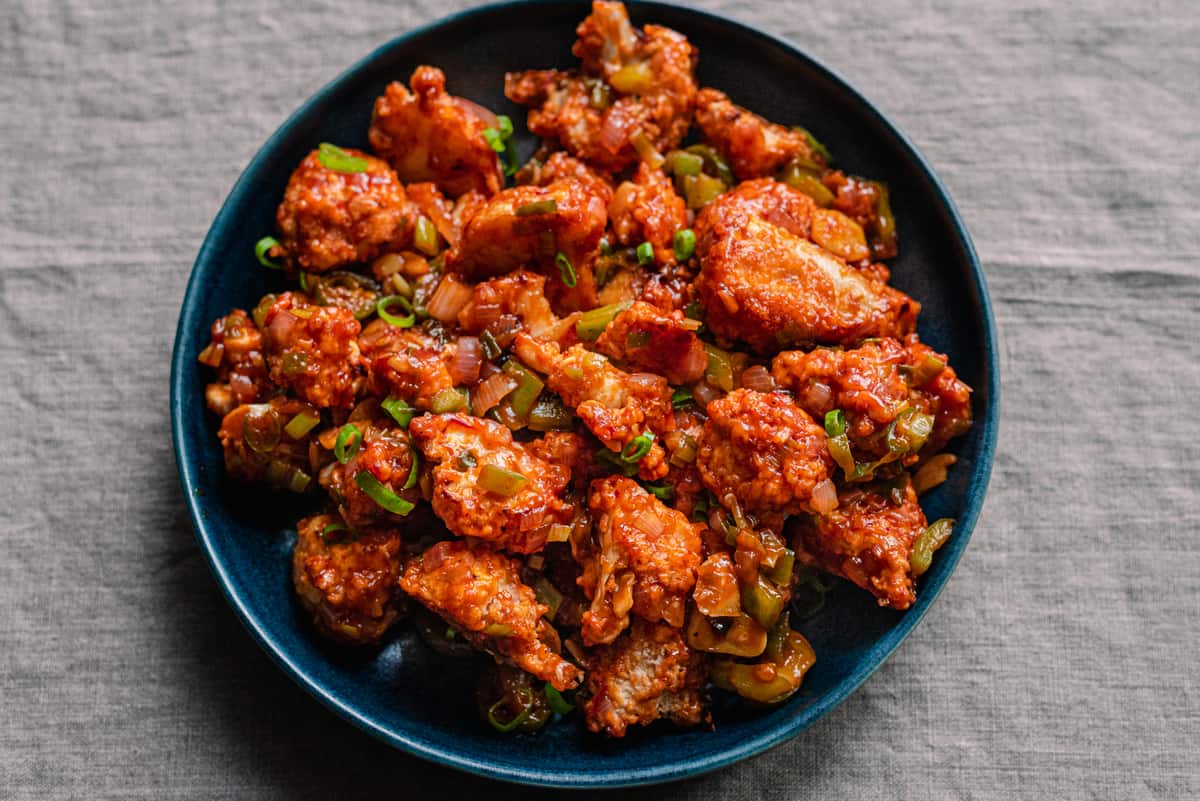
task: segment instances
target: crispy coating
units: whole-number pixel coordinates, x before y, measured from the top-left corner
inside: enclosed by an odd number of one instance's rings
[[[312,463],[310,456],[311,435],[292,438],[284,430],[288,422],[297,414],[304,412],[311,414],[316,411],[308,404],[296,399],[277,396],[264,403],[244,404],[238,406],[224,416],[218,434],[222,446],[226,475],[240,482],[269,485],[278,488],[290,488],[295,471],[301,471],[306,477],[310,475]]]
[[[921,452],[929,454],[941,449],[949,439],[964,432],[971,422],[970,390],[947,364],[946,357],[923,344],[914,333],[905,343],[889,338],[869,341],[854,349],[844,350],[821,348],[809,352],[789,351],[779,354],[773,362],[772,373],[777,383],[795,394],[797,404],[819,421],[832,409],[841,409],[846,415],[850,440],[856,452],[877,457],[887,451],[879,436],[907,405],[935,416],[933,433]],[[921,385],[914,385],[918,371],[929,358],[941,363],[943,368],[925,376]]]
[[[683,198],[678,195],[672,181],[663,170],[642,162],[631,180],[622,182],[617,188],[608,207],[608,214],[614,235],[619,243],[626,246],[635,246],[647,241],[653,246],[655,259],[658,264],[675,264],[673,241],[676,232],[687,227],[687,208]]]
[[[595,541],[577,547],[576,556],[583,569],[577,582],[591,601],[590,609],[583,615],[582,639],[588,646],[611,642],[629,625],[629,611],[649,621],[662,621],[676,627],[683,627],[687,602],[701,558],[701,541],[695,525],[679,512],[669,508],[632,480],[618,475],[592,481],[588,507],[595,520]]]
[[[527,179],[521,182],[542,186],[547,186],[558,180],[566,178],[574,179],[585,185],[590,193],[602,199],[606,206],[612,200],[613,188],[611,180],[592,168],[585,162],[570,155],[565,151],[556,151],[549,156],[544,163],[531,162],[531,169]]]
[[[564,431],[549,431],[540,438],[529,442],[526,446],[531,453],[549,463],[566,466],[570,471],[573,489],[584,491],[591,479],[599,475],[599,470],[592,456],[592,449],[578,433]]]
[[[732,494],[743,510],[763,515],[794,514],[809,511],[813,487],[832,476],[833,462],[826,447],[824,430],[784,394],[738,389],[707,405],[708,418],[700,436],[697,463],[704,485],[728,506],[726,496]]]
[[[575,509],[559,497],[570,481],[570,471],[567,466],[546,461],[521,444],[514,442],[508,428],[491,420],[458,414],[425,415],[412,421],[409,430],[414,442],[432,465],[433,488],[432,503],[435,512],[455,535],[486,540],[515,553],[532,553],[543,548],[550,524],[569,522]],[[526,480],[512,496],[506,498],[479,485],[481,471],[489,465],[519,474]]]
[[[671,390],[665,377],[648,373],[629,374],[620,370],[599,354],[588,351],[581,345],[574,345],[563,354],[547,378],[547,385],[561,397],[565,405],[572,408],[594,435],[610,450],[618,453],[644,432],[663,434],[673,429],[674,422],[671,412]],[[639,475],[647,481],[666,476],[667,470],[662,446],[656,441],[639,463]]]
[[[546,641],[555,642],[557,638],[552,628],[541,618],[549,609],[538,602],[534,591],[520,581],[520,563],[498,552],[461,541],[444,541],[435,544],[420,556],[408,561],[400,581],[403,590],[432,611],[442,616],[475,647],[490,652],[497,661],[515,665],[562,691],[574,688],[583,678],[582,671],[555,652]]]
[[[298,535],[293,555],[292,578],[299,600],[311,614],[317,630],[330,639],[353,644],[376,643],[398,617],[397,582],[401,573],[401,534],[393,529],[376,529],[360,531],[350,535],[345,531],[331,532],[328,541],[322,533],[325,527],[336,522],[336,517],[322,514],[302,519],[298,525]]]
[[[419,328],[406,329],[393,326],[381,319],[376,319],[364,329],[359,340],[368,375],[368,385],[373,395],[383,398],[390,395],[404,400],[419,409],[428,410],[436,394],[455,386],[448,366],[456,351],[455,343],[445,343]]]
[[[718,90],[705,87],[696,96],[696,122],[705,140],[719,150],[727,159],[735,176],[739,181],[772,175],[793,159],[799,159],[821,166],[825,165],[824,157],[812,149],[805,134],[768,121],[762,117],[732,103],[728,96]]]
[[[271,380],[320,408],[347,408],[353,405],[362,368],[362,359],[357,338],[362,328],[350,310],[341,307],[312,305],[303,293],[287,292],[280,295],[264,316],[264,338],[267,363]]]
[[[754,216],[735,216],[714,224],[721,228],[702,258],[703,268],[695,284],[706,310],[706,324],[718,337],[741,341],[760,353],[771,353],[787,347],[811,343],[850,344],[867,337],[902,337],[913,331],[920,304],[900,291],[872,280],[816,245]]]
[[[913,543],[928,524],[913,489],[908,485],[902,504],[896,505],[889,499],[867,489],[851,488],[840,490],[837,508],[827,516],[799,516],[790,523],[797,559],[803,564],[811,565],[844,577],[875,595],[880,605],[906,610],[916,598],[909,560]]]
[[[595,342],[596,349],[616,362],[631,369],[665,376],[671,384],[683,384],[695,381],[703,375],[707,366],[707,353],[694,331],[695,325],[677,310],[668,314],[647,303],[639,301],[626,310],[617,315]]]
[[[538,337],[554,331],[560,321],[553,311],[545,295],[546,277],[522,269],[502,276],[481,282],[474,286],[471,299],[458,315],[459,325],[468,333],[479,334],[486,330],[502,339],[506,333],[525,330]]]
[[[345,464],[333,463],[321,476],[322,484],[326,486],[341,515],[350,526],[357,528],[388,523],[394,524],[404,520],[403,516],[394,515],[378,505],[356,484],[355,477],[362,471],[367,471],[389,490],[414,505],[421,501],[419,486],[403,489],[413,471],[414,451],[406,431],[398,427],[389,419],[358,420],[351,423],[360,431],[361,441],[357,451]]]
[[[697,725],[706,719],[705,702],[702,690],[707,676],[707,664],[702,654],[690,650],[678,630],[665,625],[635,620],[630,632],[609,645],[595,649],[591,655],[584,693],[587,699],[582,709],[588,730],[622,738],[630,725],[646,725],[661,718],[683,726]]]
[[[216,320],[212,325],[210,343],[204,354],[216,361],[216,380],[206,387],[205,396],[206,404],[213,413],[224,416],[240,404],[253,403],[264,398],[271,389],[264,358],[262,336],[249,315],[241,309],[233,309],[229,314]]]
[[[503,185],[503,175],[497,155],[485,139],[484,130],[497,127],[494,115],[475,104],[445,92],[445,76],[441,70],[425,65],[417,67],[410,78],[411,92],[401,83],[393,81],[376,101],[368,136],[372,149],[391,164],[404,183],[431,181],[453,197],[472,191],[490,195],[496,193]]]
[[[323,273],[356,263],[369,262],[381,254],[401,249],[409,237],[408,205],[404,189],[393,170],[383,161],[356,150],[346,149],[347,153],[364,161],[367,169],[356,173],[344,173],[322,166],[317,151],[310,152],[291,176],[276,216],[281,252],[291,268],[312,273]]]
[[[752,216],[779,227],[799,237],[810,238],[812,222],[816,204],[809,196],[787,185],[770,178],[764,178],[742,182],[710,203],[697,215],[694,228],[697,238],[697,250],[703,257],[719,236],[728,232],[728,226],[721,224],[725,221]]]
[[[604,202],[579,181],[567,178],[544,187],[520,186],[504,190],[490,199],[467,223],[458,246],[450,251],[446,259],[446,269],[474,280],[502,274],[528,266],[537,266],[551,281],[547,291],[557,310],[570,312],[595,306],[595,288],[592,267],[607,220]],[[567,287],[556,259],[559,252],[570,262],[576,275],[576,287]],[[532,204],[552,206],[551,210],[535,213],[521,213],[538,207]]]
[[[592,14],[579,25],[573,51],[581,60],[582,74],[544,69],[506,75],[505,94],[517,104],[533,107],[528,116],[528,127],[535,135],[557,142],[574,156],[581,158],[608,172],[616,172],[634,164],[639,155],[631,140],[640,134],[661,153],[678,146],[690,124],[697,88],[694,76],[697,51],[680,33],[654,24],[635,31],[621,2],[594,2]]]

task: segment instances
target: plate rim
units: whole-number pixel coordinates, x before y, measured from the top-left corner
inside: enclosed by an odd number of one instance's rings
[[[243,169],[211,223],[190,270],[176,328],[171,360],[169,403],[174,454],[193,532],[225,599],[256,643],[289,678],[344,720],[389,745],[426,760],[483,777],[548,788],[622,788],[670,782],[706,774],[777,747],[799,735],[852,695],[911,634],[951,579],[967,547],[984,504],[992,472],[1000,414],[1000,372],[997,331],[986,278],[968,230],[946,186],[914,143],[893,120],[838,72],[787,39],[719,13],[661,0],[627,0],[627,5],[641,13],[659,8],[694,15],[711,24],[726,26],[785,51],[833,83],[894,136],[919,175],[930,184],[958,238],[969,265],[970,287],[977,296],[989,403],[986,416],[975,423],[982,426],[979,453],[963,515],[956,525],[953,550],[938,557],[947,564],[940,582],[923,590],[915,604],[888,633],[886,645],[872,644],[866,664],[848,675],[823,699],[773,729],[717,753],[705,753],[639,770],[604,769],[570,774],[552,769],[500,767],[443,746],[433,746],[381,725],[323,687],[290,657],[286,649],[257,621],[245,601],[233,592],[230,577],[218,559],[195,492],[197,475],[185,432],[186,405],[196,399],[181,397],[182,375],[193,366],[187,346],[196,335],[186,323],[203,290],[198,279],[200,266],[209,260],[234,208],[253,185],[264,154],[273,150],[310,107],[331,95],[388,52],[441,27],[517,6],[564,6],[564,0],[501,0],[449,14],[408,30],[372,49],[299,104],[261,145]]]

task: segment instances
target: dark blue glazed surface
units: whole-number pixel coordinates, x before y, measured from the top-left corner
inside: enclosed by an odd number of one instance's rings
[[[421,757],[486,776],[546,786],[605,787],[664,782],[716,769],[781,743],[810,725],[852,693],[902,641],[926,612],[965,550],[988,483],[996,435],[999,379],[995,329],[983,277],[966,230],[945,190],[911,143],[866,99],[832,72],[785,42],[707,13],[656,3],[629,3],[635,23],[656,22],[683,31],[700,49],[699,81],[726,91],[735,101],[779,122],[804,125],[832,149],[839,167],[889,182],[901,237],[901,256],[893,262],[893,283],[924,303],[919,327],[923,340],[947,354],[963,379],[974,387],[975,426],[951,448],[960,458],[948,482],[922,499],[928,516],[959,519],[954,535],[920,583],[917,603],[904,614],[877,607],[870,596],[847,585],[837,588],[821,613],[799,626],[819,656],[799,696],[764,714],[719,708],[714,732],[653,726],[612,743],[587,735],[572,719],[533,736],[501,738],[479,724],[474,709],[471,671],[440,659],[404,630],[379,649],[362,654],[324,646],[294,605],[289,578],[292,526],[300,513],[294,499],[271,497],[225,483],[213,420],[203,408],[204,371],[194,359],[207,342],[208,325],[234,305],[250,309],[262,294],[281,289],[281,276],[256,266],[253,243],[273,229],[274,211],[292,169],[319,141],[363,147],[373,100],[391,79],[406,80],[416,64],[433,63],[446,71],[449,89],[521,121],[525,115],[502,96],[505,70],[570,65],[573,31],[587,6],[570,2],[517,2],[478,8],[401,36],[376,51],[312,97],[272,135],[243,173],[215,220],[195,263],[180,315],[171,374],[171,411],[178,466],[200,544],[226,596],[255,639],[285,672],[331,709],[376,736]],[[523,157],[535,146],[527,135],[521,140]]]

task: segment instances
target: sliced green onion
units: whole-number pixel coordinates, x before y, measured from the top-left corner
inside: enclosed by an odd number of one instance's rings
[[[681,229],[675,233],[673,244],[675,257],[678,262],[683,262],[689,259],[694,253],[696,241],[695,235],[693,229]]]
[[[662,482],[654,484],[647,484],[643,485],[646,490],[659,500],[667,504],[672,502],[674,495],[674,486]]]
[[[501,698],[488,709],[487,718],[490,725],[497,731],[503,734],[511,733],[524,723],[531,716],[533,708],[532,699],[517,716],[506,722],[502,722],[497,716],[497,711],[505,704],[505,699]]]
[[[653,245],[647,241],[638,245],[635,252],[639,265],[646,266],[654,263],[654,252]]]
[[[499,154],[503,153],[505,149],[505,145],[502,134],[499,130],[492,128],[486,128],[483,133],[485,139],[492,150]]]
[[[917,538],[914,542],[910,557],[910,567],[914,576],[920,576],[928,570],[931,565],[934,552],[944,545],[951,535],[955,521],[949,518],[944,518],[936,521],[928,526]]]
[[[507,397],[507,401],[522,420],[527,420],[544,386],[544,382],[535,374],[515,359],[510,358],[504,365],[502,369],[507,373],[518,379],[520,383]]]
[[[613,251],[612,245],[607,237],[602,237],[599,244],[599,250],[602,255],[612,255]]]
[[[907,365],[901,365],[899,369],[902,375],[906,377],[910,386],[917,387],[922,387],[942,372],[946,366],[946,362],[931,354],[925,357],[920,365],[913,366]]]
[[[414,504],[398,496],[376,478],[373,474],[366,470],[362,470],[357,473],[354,478],[356,484],[380,507],[394,514],[401,515],[407,515],[415,508]]]
[[[305,271],[300,271],[298,275],[298,282],[302,291],[309,292],[308,275]],[[288,311],[290,311],[295,314],[301,309],[294,307]],[[308,315],[300,315],[306,317],[312,315],[310,310]]]
[[[305,492],[311,481],[311,476],[301,470],[293,468],[288,484],[288,489],[293,492],[299,494]]]
[[[838,437],[844,434],[846,431],[847,424],[844,412],[839,409],[834,409],[826,413],[824,420],[824,426],[827,436],[832,437]]]
[[[498,128],[487,128],[483,133],[485,139],[493,151],[504,157],[504,174],[511,177],[518,169],[516,150],[511,141],[513,133],[513,127],[511,119],[505,115],[497,115]]]
[[[339,521],[327,525],[322,529],[321,536],[322,540],[328,542],[329,536],[330,534],[342,531],[348,531],[349,529],[348,525]]]
[[[439,250],[438,245],[438,231],[433,222],[426,215],[420,215],[417,219],[414,229],[414,246],[420,251],[428,256],[436,256]]]
[[[594,453],[594,462],[600,463],[616,470],[626,477],[631,477],[637,475],[638,469],[636,463],[628,463],[622,460],[620,455],[605,448],[601,448]]]
[[[341,148],[329,143],[321,143],[318,148],[318,159],[321,164],[328,169],[347,174],[355,174],[365,172],[369,166],[366,159],[352,155]]]
[[[524,475],[490,464],[482,467],[478,479],[478,483],[483,489],[503,497],[511,497],[519,492],[528,480]]]
[[[795,562],[795,554],[793,550],[786,548],[784,554],[778,558],[774,566],[764,571],[765,575],[776,584],[782,587],[787,587],[791,580]]]
[[[267,268],[276,270],[281,269],[283,265],[270,259],[267,252],[272,248],[280,245],[277,239],[272,236],[267,236],[262,238],[255,244],[254,251],[257,261],[263,266]]]
[[[564,715],[568,714],[575,709],[574,705],[566,701],[562,694],[547,681],[544,686],[544,693],[549,706],[554,713],[560,715]]]
[[[413,488],[418,482],[419,475],[420,457],[419,452],[414,448],[410,448],[411,460],[410,472],[401,490],[408,490]]]
[[[684,311],[685,318],[694,320],[703,321],[704,317],[704,309],[698,300],[692,300],[685,306]]]
[[[479,337],[485,357],[489,359],[495,359],[500,356],[503,351],[493,334],[490,331],[484,330]]]
[[[869,465],[859,465],[855,463],[848,436],[846,419],[843,410],[835,409],[825,414],[824,425],[827,437],[827,447],[831,456],[842,470],[848,480],[862,477]]]
[[[684,408],[694,403],[694,399],[692,394],[689,390],[680,388],[674,391],[671,399],[673,408],[679,409]]]
[[[679,439],[679,443],[672,453],[670,459],[670,463],[678,467],[683,467],[696,461],[698,450],[698,444],[696,439],[685,433],[682,433]]]
[[[734,384],[733,364],[728,353],[712,345],[703,344],[708,356],[708,363],[705,375],[706,379],[709,384],[727,392],[733,391]]]
[[[376,312],[381,319],[393,326],[404,328],[411,328],[417,320],[410,301],[401,295],[391,295],[380,299],[376,304]],[[395,315],[388,311],[392,306],[398,306],[410,313],[405,316]]]
[[[381,408],[386,412],[403,428],[407,428],[411,420],[416,413],[415,409],[402,399],[393,397],[389,397],[380,403]]]
[[[547,607],[547,611],[544,616],[549,620],[553,621],[562,602],[563,596],[553,584],[544,576],[539,576],[534,585],[535,594],[539,603]]]
[[[793,126],[793,130],[802,134],[805,138],[810,150],[819,155],[828,163],[832,163],[832,157],[828,149],[811,134],[805,127],[798,126]]]
[[[528,426],[531,430],[543,432],[562,430],[567,430],[572,427],[574,418],[573,413],[563,404],[558,396],[551,393],[547,397],[539,399],[537,403],[530,411],[528,417]]]
[[[272,293],[263,296],[255,307],[252,312],[252,317],[256,326],[261,329],[265,324],[265,317],[270,308],[277,301],[277,296]]]
[[[621,460],[630,464],[637,462],[649,453],[654,443],[654,438],[648,431],[635,438],[624,446],[620,453]]]
[[[781,613],[786,603],[786,598],[780,590],[760,575],[755,582],[741,589],[741,601],[744,611],[764,628],[769,629],[773,626]]]
[[[436,414],[457,412],[466,408],[468,403],[468,396],[465,390],[456,388],[439,391],[430,401],[430,409]]]
[[[912,407],[906,407],[888,427],[886,434],[886,445],[893,454],[906,454],[915,453],[921,449],[927,441],[933,430],[934,416],[923,413]]]
[[[521,217],[553,213],[557,211],[557,201],[553,198],[522,204],[515,209],[515,215]]]
[[[346,424],[340,430],[335,443],[334,453],[339,463],[346,465],[357,453],[362,443],[362,433],[354,424]]]
[[[587,311],[582,314],[576,324],[576,332],[580,339],[586,341],[592,341],[598,338],[609,324],[617,315],[626,310],[632,305],[632,300],[626,300],[618,303],[612,304]]]
[[[304,410],[294,415],[284,428],[284,432],[292,439],[299,439],[305,435],[315,427],[320,421],[320,416],[315,411],[309,410]]]
[[[556,264],[560,270],[563,283],[570,288],[574,288],[577,284],[577,276],[574,268],[567,256],[562,251],[558,251],[555,258]]]

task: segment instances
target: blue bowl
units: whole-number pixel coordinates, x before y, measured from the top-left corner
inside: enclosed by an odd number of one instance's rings
[[[480,775],[543,786],[614,787],[664,782],[704,773],[752,756],[793,737],[840,703],[872,673],[923,617],[962,556],[981,507],[993,458],[998,415],[998,364],[994,326],[981,268],[961,219],[944,187],[912,144],[874,105],[830,70],[781,39],[711,14],[659,3],[630,3],[633,21],[662,23],[687,35],[700,51],[699,80],[729,93],[736,102],[783,123],[802,123],[833,150],[839,167],[890,183],[903,254],[893,263],[893,283],[925,304],[919,326],[922,339],[949,356],[962,378],[974,387],[975,426],[952,446],[959,459],[947,482],[922,499],[929,518],[956,517],[955,534],[920,583],[916,605],[904,613],[878,608],[868,594],[846,584],[835,590],[821,613],[799,626],[819,655],[800,695],[762,714],[733,707],[716,709],[716,730],[677,730],[664,723],[632,732],[622,741],[602,741],[569,719],[532,736],[502,737],[481,726],[474,711],[471,670],[437,657],[406,629],[381,647],[365,653],[325,646],[294,603],[289,576],[294,521],[300,516],[294,499],[263,497],[225,482],[214,420],[203,407],[204,370],[196,363],[212,320],[236,306],[250,309],[262,294],[282,289],[280,275],[256,266],[254,242],[274,227],[274,213],[290,173],[306,153],[322,140],[363,148],[374,99],[392,79],[406,80],[415,66],[427,62],[444,68],[450,90],[521,121],[525,114],[502,96],[504,71],[570,65],[574,28],[587,11],[581,2],[511,2],[475,9],[405,34],[374,52],[305,102],[267,141],[240,177],[210,229],[193,268],[180,315],[171,371],[171,414],[178,465],[198,540],[226,597],[255,639],[290,677],[346,720],[412,754]],[[525,157],[535,145],[526,134],[519,141]]]

